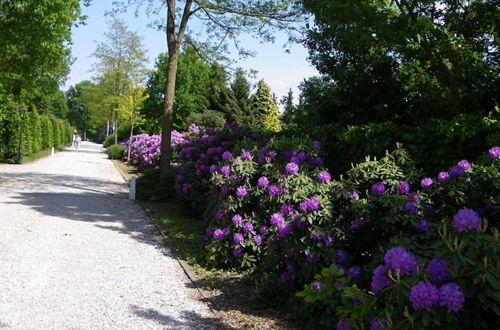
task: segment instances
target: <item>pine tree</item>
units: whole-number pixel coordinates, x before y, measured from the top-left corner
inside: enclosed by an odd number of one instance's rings
[[[270,131],[277,132],[281,130],[281,123],[278,117],[278,108],[276,104],[273,99],[270,87],[262,79],[258,84],[258,88],[256,92],[252,97],[251,107],[253,112],[260,117],[260,123],[264,130],[268,130]]]
[[[208,96],[209,102],[209,109],[223,113],[225,117],[226,121],[237,121],[242,115],[238,105],[238,103],[231,89],[227,85],[227,74],[221,65],[215,63],[212,64],[209,76],[209,92]]]
[[[295,107],[293,103],[293,92],[291,88],[290,87],[288,94],[284,96],[283,97],[280,102],[284,107],[284,112],[282,116],[282,119],[283,123],[287,125],[291,123],[293,119],[294,115]]]

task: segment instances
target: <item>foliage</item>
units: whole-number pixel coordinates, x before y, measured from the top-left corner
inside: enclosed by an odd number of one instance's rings
[[[115,144],[106,148],[107,154],[109,159],[120,159],[124,158],[125,146],[117,144]]]
[[[95,123],[92,123],[91,100],[93,91],[95,91],[95,85],[89,81],[81,81],[74,86],[70,86],[68,90],[65,94],[68,106],[68,120],[77,130],[83,133],[84,140],[87,136],[87,131],[91,129],[90,136],[97,137],[97,131]]]
[[[106,148],[107,148],[114,144],[114,136],[110,135],[106,137],[103,142],[103,147]]]
[[[49,1],[27,0],[25,1],[1,1],[0,6],[0,32],[2,36],[0,43],[0,47],[2,55],[0,59],[0,82],[9,93],[19,97],[24,89],[30,90],[43,86],[56,86],[68,74],[70,58],[71,27],[84,19],[80,13],[80,0],[59,0]]]
[[[498,76],[499,65],[497,53],[498,45],[498,26],[495,22],[499,10],[494,1],[469,1],[465,3],[454,1],[364,1],[343,0],[333,2],[303,0],[304,8],[315,16],[314,24],[307,31],[307,42],[311,60],[322,75],[308,80],[302,86],[304,100],[302,120],[307,120],[314,125],[325,123],[334,123],[358,125],[389,120],[412,126],[432,118],[449,118],[461,113],[487,114],[499,103]]]
[[[278,110],[277,106],[272,97],[270,88],[262,79],[258,84],[258,88],[256,92],[252,97],[251,102],[252,113],[259,117],[259,122],[262,126],[261,127],[265,130],[273,132],[277,132],[281,130],[281,124],[278,118]]]
[[[224,114],[219,112],[210,110],[208,110],[198,113],[194,113],[187,118],[187,122],[193,123],[204,128],[211,127],[216,128],[220,128],[224,127],[225,121]]]
[[[137,180],[137,198],[142,201],[159,202],[167,202],[172,201],[175,197],[175,193],[173,188],[175,173],[165,179],[161,179],[159,171],[153,168],[146,168]],[[199,227],[199,224],[193,224],[188,222],[183,225],[190,226]],[[181,206],[182,204],[178,200],[174,200],[176,205]],[[156,212],[156,209],[151,211]]]

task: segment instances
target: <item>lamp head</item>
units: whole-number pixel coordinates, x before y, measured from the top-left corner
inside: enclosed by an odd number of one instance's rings
[[[21,106],[19,109],[20,117],[23,118],[25,113],[27,110],[24,106]]]

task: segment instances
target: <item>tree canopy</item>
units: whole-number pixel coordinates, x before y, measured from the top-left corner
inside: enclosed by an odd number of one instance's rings
[[[303,0],[305,9],[315,15],[314,23],[307,32],[306,42],[309,48],[310,59],[324,77],[320,79],[314,78],[303,84],[302,89],[307,99],[313,89],[316,97],[305,103],[307,113],[317,120],[355,124],[377,121],[393,120],[410,124],[432,117],[450,117],[462,112],[477,113],[488,113],[498,102],[499,88],[498,2],[493,0],[477,1],[434,1],[412,0],[408,1],[338,0]]]

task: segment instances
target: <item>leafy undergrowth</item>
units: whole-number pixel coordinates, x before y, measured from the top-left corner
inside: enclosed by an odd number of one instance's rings
[[[148,202],[140,202],[177,249],[182,259],[190,265],[197,278],[194,283],[204,296],[203,301],[208,304],[218,318],[223,321],[226,329],[294,329],[295,327],[282,319],[277,312],[269,310],[257,310],[256,306],[252,306],[251,293],[253,280],[249,274],[245,274],[209,269],[205,267],[204,246],[203,242],[205,226],[202,221],[198,221],[191,216],[185,206],[175,199],[164,203]]]

